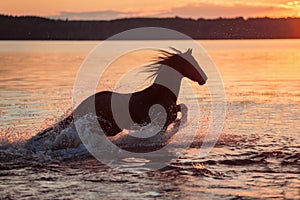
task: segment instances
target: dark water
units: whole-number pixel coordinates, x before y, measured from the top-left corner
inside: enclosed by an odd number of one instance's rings
[[[300,40],[254,40],[252,41],[201,41],[218,67],[223,79],[226,91],[228,105],[224,129],[213,150],[205,157],[201,157],[199,153],[206,131],[210,97],[205,87],[199,88],[200,110],[203,118],[201,126],[189,149],[185,150],[184,154],[174,159],[160,170],[145,172],[141,169],[150,161],[132,156],[123,160],[129,167],[111,168],[97,160],[88,153],[72,129],[64,130],[41,144],[35,144],[36,151],[24,146],[27,140],[39,131],[57,121],[71,107],[72,89],[77,70],[88,52],[97,43],[89,42],[1,42],[0,55],[0,92],[1,96],[0,105],[1,140],[0,153],[0,198],[5,199],[103,199],[221,199],[300,199],[300,124],[300,83],[299,79],[300,69]],[[136,65],[146,57],[150,57],[150,52],[141,52],[142,56],[137,54],[131,54],[115,63],[112,74],[122,74],[124,62],[129,66]],[[99,89],[112,87],[109,81],[99,85]]]

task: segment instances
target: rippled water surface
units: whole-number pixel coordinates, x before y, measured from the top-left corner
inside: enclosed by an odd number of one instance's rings
[[[207,157],[200,157],[199,151],[207,129],[211,98],[207,86],[197,87],[197,98],[187,95],[182,98],[200,102],[201,124],[192,144],[180,157],[174,159],[162,169],[145,173],[140,173],[145,163],[150,161],[135,157],[124,158],[124,162],[129,164],[126,170],[109,167],[90,156],[83,145],[75,146],[73,130],[64,130],[49,139],[48,143],[36,144],[34,151],[23,144],[40,131],[56,122],[72,108],[72,91],[77,71],[90,50],[96,46],[97,42],[38,41],[34,42],[18,41],[14,42],[0,41],[0,161],[0,197],[5,199],[72,199],[76,198],[89,199],[213,199],[300,199],[300,72],[300,40],[247,40],[221,41],[199,41],[205,48],[217,66],[223,80],[227,99],[227,109],[225,125],[216,145]],[[148,50],[128,53],[111,63],[111,69],[98,84],[97,90],[112,90],[115,82],[132,66],[138,66],[150,62],[156,52]],[[124,41],[120,43],[127,45],[134,41]],[[104,61],[110,58],[99,58]],[[63,143],[65,137],[68,144]],[[107,49],[108,53],[114,49]]]

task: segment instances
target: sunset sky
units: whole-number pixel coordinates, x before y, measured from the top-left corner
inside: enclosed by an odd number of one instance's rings
[[[233,17],[242,16],[246,18],[251,17],[300,17],[300,1],[276,0],[254,0],[250,1],[230,0],[225,1],[223,0],[121,0],[111,0],[109,1],[93,0],[12,0],[0,0],[0,14],[19,15],[34,15],[54,18],[71,19],[113,19],[127,17],[171,17],[178,16],[188,18],[206,18],[229,17]]]

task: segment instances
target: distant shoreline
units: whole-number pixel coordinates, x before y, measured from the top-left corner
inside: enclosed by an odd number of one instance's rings
[[[4,15],[0,15],[0,40],[5,41],[9,40],[36,41],[43,41],[47,40],[52,41],[91,41],[104,40],[116,34],[130,29],[142,27],[160,27],[172,29],[183,33],[196,40],[233,40],[256,39],[300,39],[300,18],[253,18],[245,19],[241,17],[235,18],[201,19],[189,19],[176,17],[174,18],[129,18],[113,20],[84,21],[72,20],[57,20],[32,16],[19,16],[19,17]],[[150,37],[137,39],[133,38],[128,40],[154,40]],[[178,40],[182,38],[166,38],[161,40]]]

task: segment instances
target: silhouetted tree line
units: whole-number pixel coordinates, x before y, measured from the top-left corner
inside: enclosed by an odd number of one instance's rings
[[[284,38],[300,38],[300,18],[253,18],[245,19],[241,17],[237,18],[199,19],[188,19],[176,17],[174,18],[129,18],[106,21],[89,21],[63,20],[57,20],[31,16],[25,16],[17,17],[4,15],[0,15],[0,39],[3,40],[102,40],[120,32],[133,28],[144,27],[163,27],[179,31],[195,39],[261,39]],[[152,38],[143,38],[147,40]],[[177,38],[168,38],[172,40]]]

